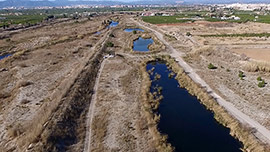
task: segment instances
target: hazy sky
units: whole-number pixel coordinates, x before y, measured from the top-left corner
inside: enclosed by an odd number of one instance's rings
[[[180,1],[196,3],[239,3],[237,2],[242,3],[247,3],[254,2],[258,3],[263,2],[261,3],[270,2],[270,0],[157,0],[159,1],[168,1],[166,2],[171,1]],[[120,1],[124,2],[141,1],[157,1],[155,0],[66,0],[67,1]],[[33,1],[43,1],[41,0],[30,0]],[[56,0],[48,0],[51,1],[58,1]],[[1,1],[6,1],[4,0],[0,0]],[[61,0],[61,1],[65,1],[65,0]],[[20,0],[22,1],[24,0]]]

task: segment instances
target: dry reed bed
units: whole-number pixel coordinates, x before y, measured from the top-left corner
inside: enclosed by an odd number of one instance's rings
[[[244,66],[244,69],[248,71],[249,72],[260,72],[258,71],[263,72],[270,72],[270,62],[258,61],[249,61],[251,62],[247,62]]]
[[[153,138],[153,143],[158,151],[161,152],[171,152],[174,150],[172,146],[167,142],[167,137],[166,135],[162,135],[158,130],[157,126],[159,121],[159,116],[155,113],[154,112],[155,106],[151,104],[154,103],[158,104],[158,102],[157,101],[153,101],[153,96],[150,92],[151,81],[149,75],[146,70],[146,66],[148,62],[153,60],[155,59],[151,57],[144,60],[141,65],[141,76],[144,83],[142,83],[141,94],[141,99],[143,103],[143,107],[142,109],[144,112],[145,116],[147,120],[148,126],[149,131]]]
[[[214,113],[214,118],[221,124],[226,127],[230,128],[230,134],[236,138],[243,143],[243,151],[248,152],[252,151],[261,152],[265,152],[270,151],[270,147],[264,143],[258,140],[253,133],[254,133],[254,129],[242,124],[234,117],[226,111],[223,107],[219,105],[213,97],[209,95],[209,93],[204,89],[206,88],[202,88],[200,84],[195,83],[185,72],[174,59],[166,55],[162,55],[158,56],[153,56],[150,58],[145,60],[142,64],[141,70],[143,79],[146,82],[142,88],[142,100],[144,103],[144,110],[148,121],[149,127],[153,136],[155,143],[157,147],[158,151],[174,151],[170,144],[166,143],[166,136],[162,135],[158,132],[157,125],[158,122],[154,119],[156,116],[151,108],[151,95],[149,95],[150,88],[151,84],[151,81],[147,72],[146,71],[146,64],[151,61],[157,60],[157,59],[166,61],[168,67],[172,69],[176,74],[176,78],[181,86],[187,89],[190,94],[196,96],[199,100],[206,108]]]

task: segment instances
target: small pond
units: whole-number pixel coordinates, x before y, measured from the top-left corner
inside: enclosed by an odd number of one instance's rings
[[[128,32],[139,31],[144,32],[144,30],[139,28],[128,28],[123,31]]]
[[[111,22],[107,28],[115,27],[120,23],[113,21],[111,21]]]
[[[152,38],[146,39],[141,38],[143,37],[139,37],[139,39],[135,40],[133,43],[133,50],[136,51],[144,52],[149,51],[148,45],[149,46],[151,44],[153,44],[153,40]]]
[[[230,130],[217,122],[214,118],[214,114],[210,111],[205,108],[195,96],[190,95],[186,89],[179,87],[179,83],[175,78],[175,76],[167,77],[172,71],[168,68],[164,62],[159,61],[147,64],[147,70],[154,68],[153,72],[149,75],[152,81],[150,92],[154,92],[157,87],[162,87],[161,93],[164,98],[162,99],[159,107],[157,112],[161,117],[159,122],[158,127],[161,133],[168,135],[168,142],[172,144],[177,152],[241,152],[240,148],[243,146],[240,142],[230,135]],[[155,75],[157,74],[161,75],[160,79],[155,80]]]
[[[12,55],[13,54],[5,54],[7,55],[2,55],[0,56],[0,60],[1,60]]]

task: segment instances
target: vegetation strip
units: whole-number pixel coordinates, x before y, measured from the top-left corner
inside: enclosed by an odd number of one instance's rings
[[[190,94],[195,96],[199,99],[202,104],[206,106],[207,109],[213,111],[215,119],[221,124],[226,127],[230,128],[230,134],[236,138],[243,143],[243,151],[270,151],[270,147],[258,140],[254,135],[254,129],[248,127],[240,123],[237,119],[232,116],[222,107],[218,104],[214,98],[209,95],[207,91],[198,84],[193,81],[175,61],[169,56],[162,55],[164,56],[155,56],[145,61],[142,65],[142,75],[145,82],[146,80],[145,86],[143,86],[142,95],[143,101],[145,105],[145,110],[149,126],[154,139],[156,145],[159,151],[169,150],[173,151],[171,145],[166,142],[166,136],[162,135],[158,132],[157,125],[158,121],[154,119],[157,115],[153,113],[154,109],[150,107],[151,99],[149,94],[151,82],[149,77],[145,69],[148,62],[159,59],[166,61],[168,66],[177,74],[176,78],[182,87],[186,88]]]
[[[203,35],[198,35],[201,37],[270,37],[270,33],[243,33],[241,34],[219,34]]]

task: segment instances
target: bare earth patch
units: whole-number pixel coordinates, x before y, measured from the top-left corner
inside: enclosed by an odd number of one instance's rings
[[[270,49],[268,48],[264,49],[256,48],[250,48],[246,49],[232,49],[232,51],[237,53],[241,55],[242,54],[246,55],[246,56],[256,60],[259,60],[269,62],[270,60]]]

